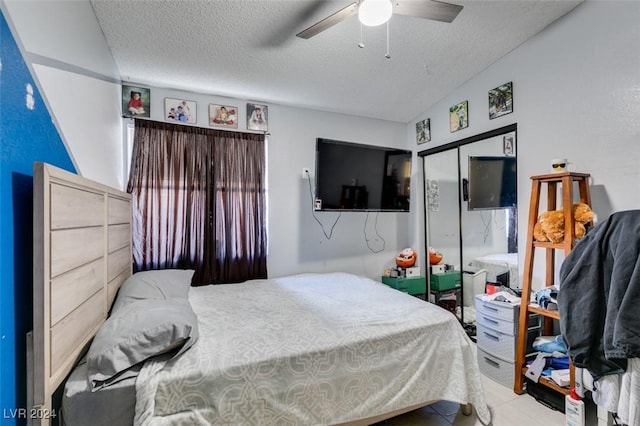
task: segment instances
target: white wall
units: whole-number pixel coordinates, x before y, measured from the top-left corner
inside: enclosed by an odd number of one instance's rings
[[[19,34],[25,53],[42,56],[116,79],[119,79],[119,74],[89,1],[85,0],[61,1],[32,0],[28,1],[16,0],[3,0],[13,23]]]
[[[4,0],[1,5],[16,40],[37,84],[77,170],[83,176],[123,190],[122,121],[120,117],[120,83],[119,74],[89,1],[28,1]]]
[[[593,208],[601,220],[615,211],[640,208],[640,71],[640,2],[632,1],[587,1],[452,93],[409,124],[407,137],[415,150],[415,121],[431,117],[432,142],[419,146],[421,150],[457,140],[516,122],[518,126],[518,182],[520,274],[524,257],[531,182],[529,176],[550,172],[549,162],[551,158],[568,157],[571,163],[571,170],[590,173],[592,178],[590,188]],[[488,90],[513,80],[514,113],[492,120],[488,119]],[[465,100],[469,101],[469,127],[455,133],[449,133],[448,107]],[[421,210],[416,210],[414,228],[419,229],[414,246],[423,246],[423,219]],[[537,263],[533,283],[535,289],[544,284],[544,274]]]
[[[309,181],[302,179],[301,167],[310,167],[312,175],[312,184],[315,176],[315,143],[317,137],[385,146],[405,148],[406,124],[277,106],[271,106],[270,110],[269,169],[269,230],[270,242],[268,266],[271,276],[314,271],[348,271],[378,279],[386,267],[393,265],[396,254],[409,245],[408,226],[412,213],[377,213],[345,212],[341,214],[332,212],[313,212],[309,189]],[[412,182],[420,182],[415,162],[412,171]],[[423,207],[412,203],[409,209],[413,212]],[[330,234],[336,220],[331,239],[327,239],[324,233]],[[314,218],[314,213],[321,226]]]

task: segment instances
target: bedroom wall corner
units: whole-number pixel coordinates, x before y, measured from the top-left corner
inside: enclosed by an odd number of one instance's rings
[[[104,184],[120,189],[124,189],[123,121],[121,117],[121,81],[119,72],[89,1],[38,1],[0,0],[5,17],[26,63],[39,89],[61,138],[67,149],[78,174]]]
[[[17,408],[26,408],[26,332],[32,328],[32,248],[33,161],[43,161],[72,172],[76,171],[64,144],[54,125],[40,93],[20,51],[5,17],[4,7],[0,14],[0,122],[0,297],[2,305],[0,312],[0,400],[0,407],[3,411],[3,424],[13,424],[22,423],[24,419],[11,418]]]

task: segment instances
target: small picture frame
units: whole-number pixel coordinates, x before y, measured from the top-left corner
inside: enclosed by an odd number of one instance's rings
[[[451,107],[449,111],[450,117],[450,131],[452,133],[465,128],[469,126],[468,101],[464,101]]]
[[[150,89],[141,87],[126,85],[122,85],[122,116],[129,118],[150,118]]]
[[[418,145],[431,141],[430,128],[430,118],[420,121],[416,122],[416,140]]]
[[[515,155],[514,154],[514,139],[512,135],[505,135],[503,138],[503,151],[504,155],[509,156]]]
[[[268,131],[268,106],[259,104],[247,103],[247,130],[265,131],[264,132]]]
[[[197,120],[197,106],[196,102],[182,99],[170,98],[165,98],[165,118],[167,121],[187,124],[196,124]]]
[[[489,110],[489,118],[493,119],[513,112],[513,86],[512,82],[508,82],[491,90],[488,92]]]
[[[228,128],[232,128],[236,129],[238,126],[238,108],[235,106],[221,105],[213,104],[209,104],[209,125],[212,126]]]
[[[439,206],[439,179],[427,179],[425,183],[427,203],[429,212],[430,211],[436,212],[440,211]]]

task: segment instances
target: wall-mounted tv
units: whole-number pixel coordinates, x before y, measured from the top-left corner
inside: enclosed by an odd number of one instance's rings
[[[315,210],[372,211],[409,212],[410,203],[411,151],[321,138],[316,139],[316,177]]]
[[[469,156],[469,163],[468,194],[468,210],[499,209],[517,207],[517,189],[516,185],[517,177],[516,157],[509,157]]]

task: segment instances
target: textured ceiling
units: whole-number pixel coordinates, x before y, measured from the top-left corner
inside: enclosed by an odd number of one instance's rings
[[[353,1],[274,1],[219,0],[197,1],[173,0],[91,0],[92,4],[118,67],[123,81],[208,94],[405,122],[409,122],[449,93],[578,5],[583,0],[497,0],[449,1],[465,7],[451,24],[404,16],[394,15],[389,22],[391,59],[386,59],[386,26],[363,29],[364,49],[357,48],[361,31],[357,17],[352,17],[307,40],[294,36],[300,31],[351,3]]]

